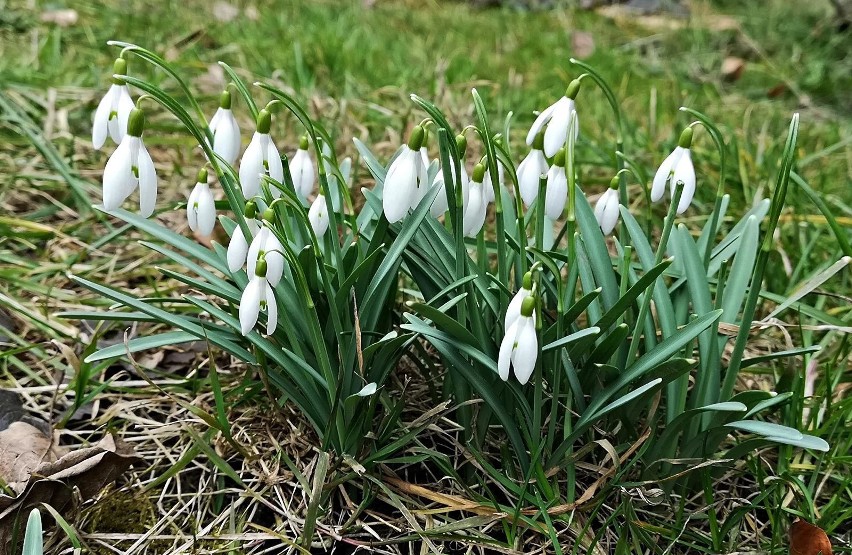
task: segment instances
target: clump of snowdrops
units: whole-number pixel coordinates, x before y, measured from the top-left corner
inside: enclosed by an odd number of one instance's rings
[[[102,210],[137,227],[155,239],[145,244],[186,271],[162,270],[189,287],[178,310],[79,278],[80,283],[123,306],[102,318],[163,322],[175,329],[101,350],[88,358],[98,360],[199,339],[254,369],[275,399],[295,406],[313,426],[325,452],[353,458],[368,468],[407,446],[419,430],[397,426],[403,399],[388,395],[384,387],[404,356],[440,377],[434,403],[451,400],[468,449],[501,493],[484,499],[518,518],[529,518],[522,506],[575,508],[577,464],[583,457],[621,456],[648,479],[680,473],[713,457],[735,458],[772,441],[820,451],[828,448],[821,439],[760,419],[790,397],[763,390],[735,391],[738,373],[750,364],[745,348],[757,316],[762,280],[786,193],[796,143],[798,116],[793,117],[773,194],[744,214],[729,215],[725,185],[727,145],[720,130],[700,111],[681,109],[693,121],[675,133],[676,141],[646,186],[646,169],[623,143],[624,120],[614,93],[591,66],[571,60],[575,78],[537,116],[521,145],[511,140],[511,113],[497,132],[477,91],[472,92],[476,121],[454,130],[438,107],[412,94],[424,117],[385,165],[357,139],[356,147],[376,186],[363,189],[363,207],[356,213],[349,185],[354,162],[334,152],[334,130],[325,129],[289,94],[262,81],[249,89],[225,63],[220,63],[231,81],[217,106],[202,106],[176,71],[156,54],[132,44],[110,43],[121,48],[109,90],[95,113],[93,144],[100,149],[109,137],[117,144],[104,169]],[[189,228],[206,237],[220,224],[231,239],[208,248],[148,218],[158,209],[156,171],[144,144],[146,112],[165,109],[178,119],[199,145],[197,182],[185,207]],[[583,98],[602,94],[612,108],[611,136],[598,139],[613,146],[597,165],[611,167],[603,192],[587,183],[596,172],[579,164],[577,152],[584,148]],[[715,190],[715,203],[697,237],[678,218],[690,210],[697,187]],[[707,140],[718,149],[719,181],[713,185],[693,167],[693,144]],[[173,96],[128,70],[128,61],[149,63],[172,76],[182,95]],[[276,142],[276,120],[289,111],[304,134],[296,146]],[[628,206],[664,205],[664,219],[638,218]],[[619,453],[588,454],[602,435]],[[241,131],[233,110],[249,113],[254,128]],[[139,215],[120,208],[138,191]],[[227,418],[212,418],[223,433],[228,434]],[[730,441],[738,432],[748,434],[748,441]],[[793,356],[806,350],[789,350],[774,356]],[[474,142],[483,157],[471,160]],[[627,197],[640,191],[641,202]],[[130,90],[142,92],[134,103]]]

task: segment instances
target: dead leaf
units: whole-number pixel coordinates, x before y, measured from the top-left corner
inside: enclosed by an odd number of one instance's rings
[[[78,20],[78,12],[73,9],[58,9],[43,12],[40,17],[40,21],[44,23],[50,23],[55,24],[61,27],[68,27],[76,24]]]
[[[745,61],[741,58],[729,56],[724,59],[721,66],[721,74],[724,80],[731,82],[738,80],[740,78],[745,67]]]
[[[587,58],[593,54],[596,48],[594,39],[592,34],[584,31],[574,31],[571,36],[571,44],[574,57],[581,59]]]
[[[796,519],[792,524],[789,531],[790,549],[790,555],[833,555],[831,543],[826,533],[819,527],[800,519]]]
[[[93,498],[103,487],[112,482],[132,464],[139,459],[131,447],[110,434],[93,446],[69,451],[58,446],[47,423],[35,419],[24,411],[16,393],[0,390],[0,481],[12,495],[0,495],[0,555],[7,555],[9,548],[5,540],[11,536],[9,531],[17,518],[42,503],[47,503],[63,514],[69,514],[79,502]]]

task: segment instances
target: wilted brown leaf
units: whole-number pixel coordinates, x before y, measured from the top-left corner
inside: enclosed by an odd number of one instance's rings
[[[724,80],[732,82],[737,80],[740,78],[745,67],[745,62],[742,58],[728,56],[724,59],[721,66],[721,74]]]
[[[0,412],[0,482],[6,485],[12,495],[0,495],[0,555],[7,555],[8,547],[5,540],[10,537],[9,531],[16,518],[42,503],[47,503],[61,513],[68,514],[75,506],[77,501],[91,499],[105,486],[113,481],[134,462],[139,460],[132,448],[111,435],[92,446],[69,452],[57,446],[51,437],[49,426],[26,414],[22,409],[18,396],[11,392],[0,390],[2,405]]]
[[[819,527],[797,518],[792,524],[789,531],[790,549],[790,555],[833,555],[831,543],[826,533]]]

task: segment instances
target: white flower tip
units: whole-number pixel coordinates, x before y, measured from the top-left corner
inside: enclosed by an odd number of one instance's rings
[[[360,391],[356,393],[357,396],[362,397],[366,397],[372,395],[376,392],[378,388],[376,382],[371,382],[364,386]]]

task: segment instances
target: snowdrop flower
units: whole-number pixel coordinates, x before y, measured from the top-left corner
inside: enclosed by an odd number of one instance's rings
[[[513,368],[515,376],[522,386],[527,383],[534,370],[538,353],[538,343],[533,315],[536,301],[535,296],[529,296],[522,301],[520,314],[511,327],[507,329],[499,350],[498,359],[498,373],[502,380],[507,381],[509,377],[510,368]]]
[[[327,205],[325,196],[320,193],[312,203],[308,213],[308,219],[313,230],[318,239],[322,238],[326,232],[329,226],[329,221]]]
[[[527,208],[534,202],[538,194],[540,176],[548,174],[548,164],[543,152],[542,153],[544,137],[543,133],[539,132],[534,139],[531,150],[518,167],[517,172],[519,190],[524,203]]]
[[[532,145],[537,134],[547,125],[544,135],[544,153],[549,157],[554,156],[559,149],[565,146],[568,133],[569,126],[573,126],[574,138],[578,136],[579,126],[574,101],[579,91],[580,85],[579,79],[575,79],[569,85],[564,96],[540,113],[529,130],[526,140],[528,145]]]
[[[279,152],[269,134],[271,126],[271,113],[265,109],[261,109],[257,118],[257,129],[240,162],[239,177],[242,187],[243,194],[246,199],[256,196],[260,191],[261,175],[265,174],[279,182],[283,182],[283,167]],[[273,197],[277,198],[281,193],[273,187]]]
[[[100,102],[95,112],[92,135],[92,141],[95,149],[100,149],[104,144],[108,134],[116,144],[120,144],[126,133],[130,113],[134,108],[134,103],[131,98],[128,87],[122,79],[113,77],[111,86]],[[120,75],[126,74],[127,64],[123,58],[117,58],[114,63],[113,74]]]
[[[552,165],[547,174],[547,183],[545,193],[545,213],[550,219],[555,220],[559,218],[562,214],[567,200],[568,187],[567,178],[565,167],[565,149],[560,149],[556,154]]]
[[[488,170],[483,180],[483,187],[486,203],[492,203],[495,199],[495,187],[492,182],[490,169]],[[497,161],[498,177],[498,189],[503,187],[505,174],[504,171],[504,167]]]
[[[187,205],[187,218],[190,229],[204,237],[207,237],[211,235],[216,223],[216,214],[214,197],[207,182],[208,173],[206,169],[202,168],[198,173],[197,182],[192,192],[189,197]]]
[[[289,163],[289,168],[296,193],[303,198],[307,198],[313,191],[315,175],[314,167],[307,149],[309,145],[307,136],[301,136],[298,150]]]
[[[273,288],[278,284],[283,274],[284,265],[283,248],[280,242],[270,228],[275,212],[271,209],[267,209],[264,214],[264,220],[261,228],[249,246],[247,257],[247,267],[249,275],[254,275],[258,262],[263,259],[267,265],[266,279]]]
[[[242,336],[246,335],[253,329],[257,322],[259,314],[263,309],[267,312],[266,335],[272,335],[277,327],[278,311],[273,289],[267,279],[267,263],[263,258],[257,261],[254,275],[243,292],[239,307],[239,318]]]
[[[480,232],[485,222],[488,203],[486,201],[483,184],[483,179],[485,172],[485,167],[481,164],[477,164],[474,168],[472,178],[469,185],[468,204],[464,207],[463,222],[463,231],[465,236],[470,237],[476,237]]]
[[[230,272],[236,272],[241,269],[246,262],[248,253],[249,243],[247,239],[244,235],[241,227],[237,226],[234,230],[227,249],[227,261]],[[256,204],[251,200],[246,205],[244,214],[247,226],[251,234],[250,239],[254,239],[259,230],[259,224],[256,218],[257,212]]]
[[[138,187],[140,200],[140,214],[146,218],[153,214],[156,203],[157,191],[157,178],[153,162],[141,139],[144,126],[144,114],[137,108],[133,108],[128,117],[127,132],[105,166],[103,177],[103,206],[108,211],[116,210]]]
[[[683,189],[677,208],[677,214],[684,213],[689,206],[694,195],[696,184],[696,179],[694,167],[692,163],[690,149],[693,137],[693,131],[691,127],[687,127],[681,134],[678,145],[674,150],[662,163],[657,171],[653,180],[651,195],[651,201],[658,202],[664,195],[666,183],[670,184],[670,194],[673,199],[676,186],[680,185]]]
[[[213,151],[227,161],[229,165],[234,165],[239,155],[241,144],[241,140],[239,127],[231,108],[232,101],[230,92],[226,90],[220,96],[220,105],[213,117],[209,123],[209,128],[213,136]]]
[[[532,295],[532,274],[528,271],[523,277],[522,287],[518,291],[509,303],[505,317],[504,324],[504,330],[509,330],[517,321],[521,316],[521,310],[523,301]]]
[[[423,143],[424,129],[418,125],[412,130],[408,143],[402,147],[402,151],[396,158],[388,169],[384,183],[383,194],[383,208],[385,216],[389,223],[394,223],[403,219],[411,209],[415,208],[425,194],[426,188],[426,169],[419,151]]]
[[[440,168],[434,179],[431,186],[440,188],[430,210],[432,216],[436,218],[444,214],[448,209],[448,200],[445,183],[443,168]],[[467,206],[469,197],[469,177],[464,166],[464,155],[466,151],[467,142],[464,135],[457,135],[456,140],[457,148],[459,152],[460,160],[460,172],[462,187],[462,207]],[[450,163],[450,171],[454,186],[458,181],[456,177],[455,164]]]
[[[618,221],[619,215],[619,198],[618,191],[619,179],[617,175],[611,180],[610,187],[600,197],[595,206],[594,213],[600,227],[604,235],[608,235],[612,233]]]

